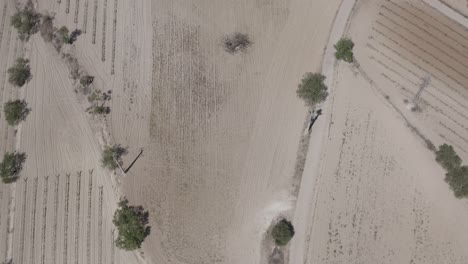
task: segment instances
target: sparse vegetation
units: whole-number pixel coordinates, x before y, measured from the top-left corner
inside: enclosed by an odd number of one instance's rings
[[[467,197],[468,195],[468,167],[466,166],[463,166],[452,169],[452,170],[447,172],[446,175],[445,180],[453,191],[455,196],[458,198]]]
[[[125,199],[119,202],[119,207],[114,215],[113,222],[118,230],[118,236],[116,240],[116,246],[122,249],[129,251],[134,250],[140,248],[144,240],[150,233],[150,228],[148,224],[149,213],[144,210],[142,206],[128,206],[128,200]]]
[[[23,100],[15,100],[13,101],[9,101],[5,104],[4,108],[5,118],[8,124],[13,126],[18,124],[25,119],[28,114],[30,110],[29,108],[28,110],[27,103]]]
[[[1,176],[3,182],[6,183],[11,183],[17,180],[22,169],[24,161],[26,160],[26,154],[24,153],[12,152],[14,153],[6,152],[4,155],[3,161],[0,164],[0,178]]]
[[[445,179],[446,183],[447,182],[457,198],[468,197],[468,166],[461,166],[462,162],[461,158],[458,156],[452,146],[446,144],[442,144],[436,152],[436,161],[447,171]]]
[[[90,112],[95,115],[105,115],[110,113],[110,108],[106,106],[100,105],[96,105],[91,107]]]
[[[347,38],[341,38],[334,46],[336,50],[335,55],[336,59],[345,61],[351,64],[354,60],[353,50],[354,44],[351,39]]]
[[[56,35],[61,42],[64,43],[69,44],[70,42],[69,30],[68,29],[66,26],[62,26],[61,28],[56,31]]]
[[[291,239],[294,235],[295,233],[293,225],[288,220],[284,219],[281,220],[281,221],[276,224],[273,228],[271,232],[272,237],[277,245],[279,246],[283,246],[287,244]]]
[[[229,53],[235,53],[239,52],[244,51],[252,44],[247,34],[237,32],[233,34],[225,37],[224,42],[224,46],[225,50]]]
[[[80,84],[84,86],[88,86],[92,84],[94,80],[94,77],[89,75],[85,75],[80,78]]]
[[[316,73],[306,73],[298,87],[297,92],[298,97],[302,99],[309,105],[314,105],[321,102],[325,100],[328,95],[327,87],[324,83],[325,78],[322,74]]]
[[[9,78],[9,82],[13,85],[20,87],[22,87],[31,77],[30,68],[28,59],[21,58],[17,58],[15,65],[8,69]]]
[[[23,9],[18,9],[14,15],[12,16],[10,21],[12,26],[18,31],[19,37],[23,40],[27,40],[31,34],[35,33],[37,26],[40,21],[41,15],[35,12],[33,6],[32,2],[28,2]]]
[[[121,157],[128,152],[127,151],[127,150],[119,145],[114,145],[112,146],[106,146],[103,152],[101,162],[103,167],[109,168],[109,169],[113,170],[117,168],[118,166],[122,164],[122,160]]]

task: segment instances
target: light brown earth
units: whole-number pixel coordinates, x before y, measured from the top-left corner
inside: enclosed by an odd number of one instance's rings
[[[443,172],[416,131],[436,145],[446,142],[453,145],[464,160],[468,160],[467,65],[468,34],[466,29],[422,2],[359,0],[347,32],[355,41],[359,69],[340,64],[324,116],[315,126],[326,130],[322,151],[314,154],[314,145],[310,146],[304,177],[313,177],[311,186],[301,186],[299,197],[308,197],[304,211],[295,211],[296,188],[300,179],[294,176],[297,152],[308,110],[294,93],[298,82],[306,71],[321,71],[322,57],[340,0],[270,0],[241,1],[171,0],[135,1],[113,0],[34,0],[37,10],[55,14],[54,25],[82,29],[83,33],[71,50],[87,72],[96,77],[94,86],[102,91],[112,91],[111,114],[105,119],[96,119],[85,113],[86,101],[78,94],[61,56],[37,34],[23,45],[9,23],[16,1],[0,1],[0,102],[13,98],[24,98],[33,110],[16,132],[0,120],[0,154],[17,149],[28,154],[21,180],[10,186],[0,185],[0,261],[10,256],[17,263],[259,263],[262,258],[261,245],[268,225],[281,214],[291,218],[305,214],[303,233],[298,234],[290,256],[300,253],[303,263],[466,263],[468,206],[465,200],[456,200],[443,180]],[[116,235],[111,219],[120,195],[126,195],[133,204],[143,205],[150,213],[151,234],[143,245],[144,254],[120,251],[112,242]],[[143,154],[122,180],[121,173],[113,174],[100,167],[99,158],[103,143],[120,143],[130,151],[124,159],[125,169],[142,149]],[[16,89],[7,82],[6,69],[12,65],[15,58],[23,55],[30,59],[33,78],[23,89]],[[225,53],[221,44],[224,36],[235,31],[247,33],[254,44],[244,53],[233,55]],[[408,111],[403,99],[411,101],[425,73],[432,75],[431,84],[421,95],[420,112]],[[312,159],[320,159],[319,173],[309,168]]]
[[[314,129],[324,129],[322,152],[319,156],[318,169],[314,168],[314,160],[307,160],[298,202],[301,203],[301,197],[311,197],[303,202],[310,205],[308,213],[296,211],[295,215],[306,217],[310,220],[297,238],[304,242],[293,241],[292,254],[301,254],[299,263],[465,263],[468,259],[466,250],[467,236],[468,204],[466,199],[456,199],[444,180],[445,171],[434,161],[434,154],[426,148],[425,138],[438,145],[446,142],[453,145],[466,163],[467,158],[465,137],[468,121],[464,117],[467,113],[465,68],[464,46],[468,45],[466,29],[429,6],[420,1],[358,1],[346,34],[354,40],[356,57],[359,67],[339,63],[336,74],[336,82],[332,87],[333,94],[329,99],[329,111]],[[421,109],[418,113],[410,111],[404,100],[412,101],[423,76],[428,73],[432,76],[431,83],[423,92],[418,103]],[[314,145],[310,146],[308,158],[312,156]],[[304,182],[312,182],[305,187]],[[294,223],[302,223],[297,218]]]

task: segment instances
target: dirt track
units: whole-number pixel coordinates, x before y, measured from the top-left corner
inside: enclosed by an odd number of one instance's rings
[[[308,168],[312,161],[307,162],[304,176],[313,178],[313,198],[310,202],[309,224],[300,238],[304,238],[304,261],[314,263],[466,263],[468,256],[463,246],[467,243],[464,228],[468,218],[466,201],[456,199],[443,180],[445,173],[434,160],[434,154],[428,150],[421,135],[436,145],[445,142],[456,145],[458,153],[466,159],[465,146],[461,137],[465,135],[465,83],[466,61],[462,52],[466,47],[465,29],[427,5],[414,1],[358,1],[347,35],[356,42],[355,53],[360,68],[340,63],[333,95],[329,100],[333,108],[323,120],[331,119],[323,125],[326,132],[318,170]],[[411,112],[403,100],[411,101],[418,89],[422,77],[429,73],[432,77],[430,85],[421,93],[420,112]]]

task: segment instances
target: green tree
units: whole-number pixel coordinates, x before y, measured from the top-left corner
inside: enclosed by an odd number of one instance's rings
[[[27,107],[27,103],[23,100],[17,100],[13,101],[9,101],[5,104],[4,108],[5,118],[8,124],[13,126],[18,124],[25,119],[29,112],[30,111]]]
[[[335,55],[336,59],[345,61],[351,64],[354,60],[353,51],[354,44],[351,39],[345,38],[341,38],[334,46],[336,50]]]
[[[150,234],[150,228],[148,224],[149,213],[144,210],[142,206],[128,206],[128,200],[124,199],[119,203],[119,207],[114,215],[113,222],[118,230],[118,236],[116,240],[116,246],[122,249],[129,251],[134,250],[140,248],[142,243],[146,237]]]
[[[39,22],[41,17],[40,14],[36,13],[33,8],[32,4],[28,4],[25,8],[21,10],[17,10],[15,14],[12,16],[10,21],[12,26],[17,29],[20,39],[24,40],[28,38],[32,34],[36,28],[36,26]]]
[[[444,144],[438,147],[440,148],[436,151],[436,161],[445,169],[449,172],[455,169],[460,167],[462,162],[461,158],[457,155],[455,151],[451,145]]]
[[[285,219],[283,219],[275,225],[272,230],[271,234],[277,246],[283,246],[287,244],[291,239],[294,235],[295,233],[293,225],[288,221]]]
[[[13,85],[20,87],[22,87],[31,77],[30,69],[29,64],[29,60],[27,59],[21,58],[17,58],[15,65],[8,69],[9,78],[9,82]]]
[[[89,75],[85,75],[80,78],[80,84],[84,86],[88,86],[92,84],[94,80],[94,77]]]
[[[122,164],[122,162],[121,157],[125,154],[127,153],[126,149],[117,144],[116,145],[110,146],[106,146],[103,152],[101,162],[103,167],[105,167],[113,170],[117,168],[118,166]]]
[[[59,29],[58,29],[56,33],[59,39],[62,43],[66,43],[69,44],[70,42],[69,30],[68,29],[66,26],[63,26]]]
[[[454,194],[457,198],[468,197],[468,168],[467,166],[463,166],[461,167],[457,167],[446,173],[445,181],[449,184],[450,188],[453,190]]]
[[[102,105],[97,105],[93,107],[92,106],[91,113],[94,114],[103,115],[111,113],[110,112],[110,108]]]
[[[26,160],[26,154],[24,153],[12,152],[14,153],[6,152],[4,155],[3,161],[0,164],[0,178],[1,176],[3,182],[6,183],[10,183],[16,181],[22,169],[24,161]]]
[[[328,87],[324,83],[325,78],[322,74],[316,73],[306,73],[300,83],[297,90],[297,95],[302,99],[309,105],[314,105],[321,102],[325,100],[328,95],[327,91]]]

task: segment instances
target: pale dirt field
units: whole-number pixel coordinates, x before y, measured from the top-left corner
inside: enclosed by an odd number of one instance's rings
[[[333,95],[329,99],[331,110],[314,129],[324,129],[325,134],[317,172],[314,166],[313,155],[309,154],[303,177],[312,179],[303,182],[299,196],[303,197],[305,193],[312,192],[308,215],[310,222],[298,238],[303,242],[293,241],[291,254],[303,254],[295,263],[466,263],[468,259],[466,251],[468,210],[468,201],[455,199],[444,180],[444,172],[434,160],[434,154],[427,149],[419,133],[437,145],[446,142],[453,145],[466,162],[467,157],[465,140],[467,121],[464,117],[466,113],[466,90],[464,50],[467,43],[465,29],[422,2],[413,1],[409,4],[403,1],[358,1],[347,34],[356,42],[355,53],[360,69],[342,64],[338,67],[336,82],[332,87]],[[402,100],[412,100],[425,73],[430,73],[432,77],[431,85],[421,94],[420,112],[410,112]],[[304,182],[313,182],[305,187]],[[294,215],[304,215],[303,211]]]
[[[441,2],[453,9],[462,14],[468,17],[468,2],[465,0],[441,0]]]
[[[137,255],[116,249],[113,242],[116,236],[111,220],[119,197],[114,176],[100,167],[101,145],[106,139],[98,128],[99,120],[95,120],[85,113],[83,101],[74,91],[75,86],[62,59],[52,47],[36,34],[23,46],[17,38],[16,31],[9,26],[10,17],[13,13],[16,2],[9,0],[2,4],[0,26],[2,103],[11,98],[25,98],[32,110],[15,141],[13,129],[6,130],[4,118],[0,121],[2,140],[2,152],[6,149],[12,151],[16,140],[16,148],[27,153],[28,157],[20,180],[10,188],[1,185],[0,193],[1,205],[0,230],[3,238],[0,242],[0,259],[13,258],[14,263],[139,263]],[[92,33],[83,34],[76,45],[75,53],[85,70],[96,77],[96,87],[104,91],[111,89],[116,82],[116,90],[120,88],[122,65],[125,61],[122,50],[114,52],[113,40],[121,45],[131,45],[122,32],[127,25],[135,26],[131,19],[143,18],[139,13],[130,13],[126,16],[120,16],[121,22],[112,23],[118,16],[114,12],[116,2],[108,0],[107,23],[102,23],[104,1],[95,1],[98,7],[96,28],[99,35],[95,37],[101,44],[92,45]],[[86,18],[84,1],[70,3],[69,14],[65,11],[70,1],[63,0],[59,3],[54,0],[33,2],[40,12],[47,11],[55,14],[55,26],[67,25],[71,30],[84,27]],[[33,77],[25,87],[19,90],[10,86],[6,79],[6,69],[12,65],[14,58],[21,55],[29,58]],[[11,236],[6,235],[9,210],[8,201],[13,194],[14,200],[11,213],[13,221]],[[109,36],[103,41],[103,27]],[[127,11],[127,3],[123,2],[121,8]],[[90,14],[87,27],[91,27],[92,18]],[[84,50],[88,56],[80,57]],[[74,23],[75,13],[78,23]],[[91,11],[91,0],[88,7]]]
[[[132,200],[151,210],[152,234],[144,244],[146,256],[156,263],[258,263],[260,259],[260,247],[263,234],[273,218],[280,214],[287,214],[293,204],[292,181],[297,150],[307,111],[295,93],[298,82],[306,71],[320,71],[320,62],[334,16],[341,1],[261,1],[152,1],[154,33],[153,52],[153,103],[150,144],[125,181],[125,191]],[[225,53],[221,44],[224,36],[235,31],[246,32],[254,43],[245,54],[232,55]]]

